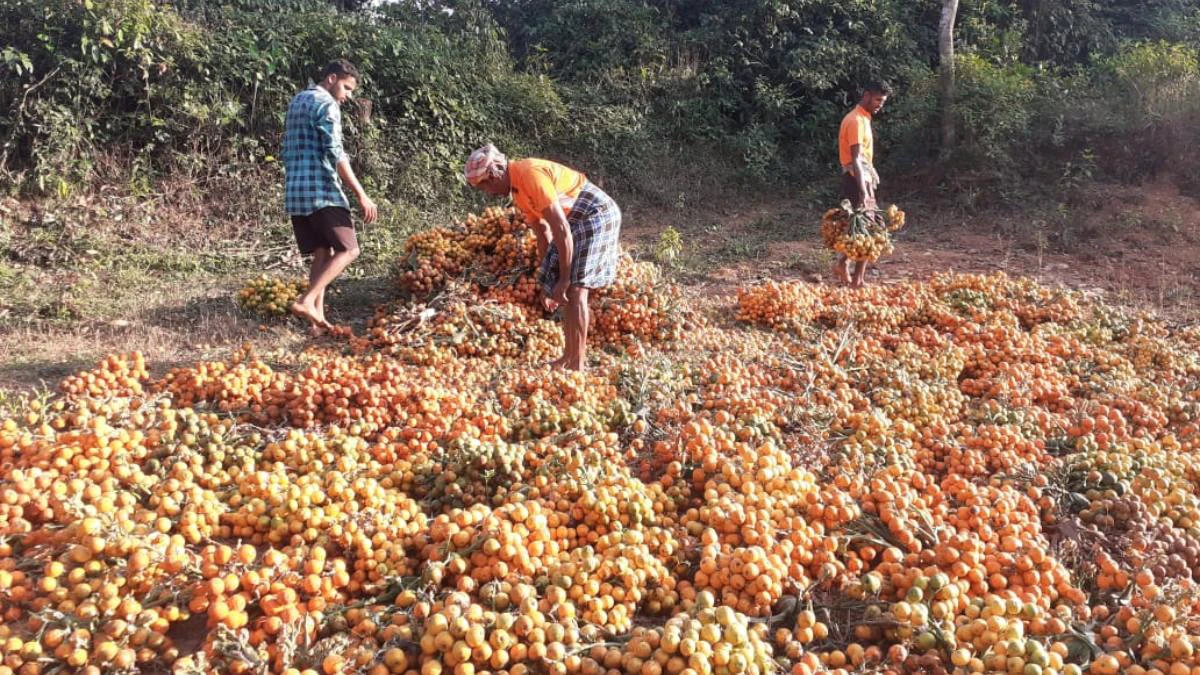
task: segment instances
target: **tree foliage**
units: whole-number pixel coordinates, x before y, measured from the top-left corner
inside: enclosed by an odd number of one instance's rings
[[[360,93],[372,103],[347,114],[347,139],[373,188],[420,205],[456,195],[458,163],[473,146],[489,139],[515,151],[547,153],[634,183],[673,145],[707,143],[750,179],[827,176],[835,164],[833,130],[866,78],[887,78],[899,91],[879,126],[884,162],[935,162],[938,0],[414,0],[346,5],[316,0],[0,0],[0,16],[11,37],[0,50],[0,176],[16,188],[66,191],[97,176],[97,161],[117,158],[132,176],[148,180],[172,172],[206,176],[272,166],[287,101],[327,60],[345,55],[365,72]],[[1031,151],[1088,147],[1098,134],[1145,134],[1185,142],[1195,114],[1195,40],[1200,37],[1200,11],[1192,0],[984,0],[961,5],[957,36],[961,145],[954,162],[1029,172]],[[1119,122],[1086,113],[1111,103],[1120,111]]]

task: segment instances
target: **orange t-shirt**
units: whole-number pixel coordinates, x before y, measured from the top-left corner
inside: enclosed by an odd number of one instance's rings
[[[569,213],[572,205],[586,183],[586,176],[565,166],[546,160],[529,158],[509,162],[508,168],[511,185],[511,192],[515,206],[523,212],[527,223],[534,224],[540,220],[544,210],[556,201],[562,206],[564,213]]]
[[[844,118],[841,124],[839,135],[839,159],[842,167],[848,167],[853,161],[851,150],[852,146],[859,145],[861,154],[868,163],[873,164],[873,136],[871,126],[872,115],[860,105],[856,105]]]

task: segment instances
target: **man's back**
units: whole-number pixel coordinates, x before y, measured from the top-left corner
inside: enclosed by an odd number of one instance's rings
[[[286,114],[282,157],[285,171],[285,209],[291,215],[306,215],[328,206],[349,208],[349,203],[341,187],[336,166],[344,157],[342,142],[340,109],[333,97],[322,87],[313,85],[297,94],[290,103]]]

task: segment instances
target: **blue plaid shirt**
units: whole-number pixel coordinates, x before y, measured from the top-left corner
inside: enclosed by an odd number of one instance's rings
[[[287,110],[282,154],[285,172],[285,209],[289,215],[308,215],[322,208],[331,206],[351,208],[336,170],[336,165],[346,157],[342,142],[340,106],[328,91],[315,84],[294,96]]]

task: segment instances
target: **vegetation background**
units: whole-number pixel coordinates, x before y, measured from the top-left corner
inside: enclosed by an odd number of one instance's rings
[[[0,0],[0,25],[7,26],[0,59],[0,385],[53,377],[125,344],[154,344],[164,358],[189,356],[266,333],[283,349],[297,331],[268,328],[238,314],[229,296],[243,280],[266,270],[300,270],[281,209],[282,171],[277,159],[285,105],[322,64],[337,56],[351,57],[364,72],[359,101],[345,114],[347,145],[366,187],[381,205],[382,223],[366,232],[366,254],[342,288],[343,320],[388,292],[387,271],[407,234],[482,204],[458,177],[462,159],[473,147],[490,140],[512,153],[547,156],[581,168],[628,204],[632,230],[647,226],[652,239],[666,223],[682,230],[696,264],[759,255],[775,241],[815,238],[816,214],[836,201],[835,127],[867,78],[887,78],[898,90],[876,127],[886,193],[923,221],[953,229],[924,231],[999,235],[1043,256],[1097,245],[1105,226],[1167,232],[1166,247],[1196,236],[1192,201],[1173,202],[1166,212],[1113,207],[1108,197],[1125,194],[1136,208],[1145,183],[1166,179],[1183,196],[1200,189],[1200,159],[1194,151],[1200,127],[1200,3],[1192,0],[979,0],[958,6],[953,42],[954,92],[948,108],[939,85],[939,22],[949,0],[431,0],[368,6],[347,0]],[[735,242],[720,231],[732,219],[744,226]],[[811,250],[799,271],[821,269]],[[952,145],[942,133],[947,114],[956,133]]]

